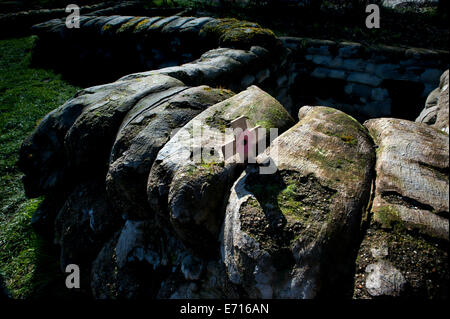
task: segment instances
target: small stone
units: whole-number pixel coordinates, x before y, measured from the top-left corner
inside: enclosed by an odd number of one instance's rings
[[[406,284],[406,281],[400,271],[395,268],[392,264],[386,261],[380,261],[376,263],[368,265],[365,272],[369,274],[368,275],[366,281],[366,287],[368,291],[371,296],[392,296],[396,297],[400,296],[404,289]]]
[[[186,280],[196,280],[200,279],[202,273],[204,268],[203,263],[201,260],[191,255],[187,255],[182,261],[181,270]]]
[[[370,249],[373,257],[376,258],[383,258],[387,256],[388,256],[388,247],[385,245],[383,245],[379,247],[373,247]]]

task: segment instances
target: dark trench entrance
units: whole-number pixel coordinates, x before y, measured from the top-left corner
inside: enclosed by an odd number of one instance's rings
[[[424,84],[415,82],[398,80],[386,80],[380,85],[389,91],[389,94],[392,101],[391,110],[391,117],[405,119],[413,121],[418,117],[424,107],[426,98],[422,97],[422,93],[424,89]]]

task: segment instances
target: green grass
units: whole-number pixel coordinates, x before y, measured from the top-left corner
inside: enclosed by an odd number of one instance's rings
[[[40,119],[50,111],[63,103],[79,89],[62,80],[60,76],[51,71],[30,67],[31,50],[35,39],[31,37],[16,39],[0,40],[0,271],[12,296],[16,298],[28,298],[35,287],[38,276],[36,272],[37,261],[42,259],[43,242],[33,231],[30,225],[30,218],[42,199],[29,199],[25,197],[21,181],[21,174],[16,165],[20,146],[25,137],[35,128]]]

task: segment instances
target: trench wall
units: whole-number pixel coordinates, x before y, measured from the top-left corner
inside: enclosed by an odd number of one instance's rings
[[[351,114],[358,114],[364,117],[371,117],[390,116],[409,119],[413,119],[421,110],[428,94],[438,86],[441,74],[448,68],[448,52],[414,48],[406,48],[386,46],[366,46],[359,43],[345,42],[337,42],[325,40],[286,37],[281,38],[284,44],[291,51],[288,82],[292,83],[291,96],[296,103],[332,106],[337,107]]]
[[[67,29],[63,19],[55,19],[33,26],[33,33],[39,36],[39,41],[34,51],[33,61],[57,68],[78,79],[85,86],[114,81],[121,77],[131,73],[160,70],[193,85],[202,84],[225,87],[233,90],[240,91],[255,83],[275,97],[295,116],[300,107],[307,104],[330,106],[340,109],[360,119],[389,116],[415,120],[421,110],[428,94],[439,85],[440,75],[448,68],[449,54],[445,51],[433,51],[425,49],[382,46],[369,46],[358,43],[287,37],[277,38],[273,32],[254,23],[232,19],[222,19],[173,16],[142,17],[116,16],[82,16],[80,29]],[[213,81],[202,73],[192,71],[192,64],[203,64],[214,55],[220,55],[216,48],[226,48],[254,53],[258,56],[258,60],[233,56],[228,53],[221,59],[210,60],[209,65],[215,68],[217,73]],[[185,70],[190,68],[191,72],[174,72],[172,68],[181,67]],[[235,62],[241,66],[236,68]]]

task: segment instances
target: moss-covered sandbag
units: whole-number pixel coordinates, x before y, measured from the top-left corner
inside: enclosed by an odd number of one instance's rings
[[[136,94],[129,94],[129,92],[117,91],[108,99],[103,100],[101,103],[85,107],[80,115],[69,130],[65,138],[65,146],[70,167],[75,170],[81,173],[88,173],[100,169],[106,169],[110,153],[115,137],[123,119],[132,108],[141,100],[146,97],[153,98],[156,102],[175,93],[173,91],[180,91],[184,89],[183,83],[173,78],[162,75],[155,75],[146,78],[130,81],[127,90],[135,90]]]
[[[201,30],[199,36],[217,42],[214,44],[224,47],[228,47],[242,49],[249,49],[251,46],[256,45],[271,49],[275,47],[280,42],[271,30],[263,28],[259,25],[255,23],[245,21],[241,21],[233,18],[226,18],[224,19],[218,19],[207,23]]]
[[[365,123],[377,145],[377,161],[376,170],[377,176],[374,201],[372,210],[374,214],[373,218],[384,227],[388,228],[399,227],[409,228],[430,236],[448,240],[449,232],[449,180],[448,176],[449,164],[449,141],[448,134],[426,125],[405,120],[385,118],[370,120]]]
[[[82,90],[64,104],[44,117],[31,135],[23,143],[20,152],[18,166],[25,175],[23,180],[27,196],[34,197],[65,189],[72,185],[79,172],[73,170],[78,166],[76,162],[83,161],[89,167],[95,168],[94,162],[106,165],[112,142],[123,117],[129,109],[142,98],[154,91],[162,90],[174,86],[184,86],[180,81],[163,75],[157,75],[136,80],[126,80],[93,87]],[[101,152],[101,158],[96,156]],[[107,139],[102,141],[102,136]],[[89,160],[94,158],[93,163]],[[91,140],[91,144],[86,140]],[[99,128],[98,132],[94,131]]]
[[[448,283],[450,276],[448,269],[448,236],[449,182],[448,178],[449,162],[449,142],[447,134],[424,124],[398,119],[383,118],[366,121],[365,125],[376,143],[377,163],[373,205],[366,222],[367,229],[356,259],[356,270],[353,298],[408,297],[433,299],[440,298],[448,298]]]
[[[215,254],[221,225],[223,220],[224,205],[229,190],[237,175],[242,170],[242,166],[231,160],[226,162],[221,151],[222,146],[225,142],[225,129],[231,127],[230,122],[244,115],[251,126],[260,125],[265,128],[278,128],[281,133],[294,124],[292,117],[286,111],[276,100],[256,86],[253,86],[229,99],[228,99],[209,108],[193,119],[164,146],[159,153],[151,170],[148,182],[148,197],[151,208],[162,217],[170,221],[180,239],[196,253],[202,255]],[[201,150],[201,159],[195,158],[194,149]],[[194,130],[201,129],[199,137],[193,140]]]
[[[268,51],[260,47],[255,46],[248,50],[243,50],[224,48],[214,49],[206,52],[197,60],[182,65],[163,68],[149,71],[130,74],[121,78],[121,80],[135,79],[151,75],[160,74],[167,75],[178,79],[187,85],[195,86],[202,85],[208,85],[214,87],[223,87],[231,89],[233,91],[239,91],[247,89],[248,86],[255,84],[260,85],[267,77],[257,76],[263,72],[267,72],[270,76],[272,70],[273,64],[267,63],[269,55]]]
[[[39,36],[39,40],[33,50],[33,61],[59,70],[83,83],[89,82],[112,81],[123,75],[144,70],[154,70],[170,66],[175,66],[192,61],[208,50],[220,47],[249,50],[254,46],[260,46],[271,52],[274,58],[278,60],[281,43],[272,31],[263,28],[257,24],[233,19],[216,19],[208,17],[201,18],[174,16],[165,17],[117,16],[80,16],[80,28],[67,28],[64,19],[56,19],[33,26],[33,33]],[[198,83],[198,85],[204,85],[209,83]]]
[[[321,296],[343,295],[352,290],[352,263],[357,249],[360,220],[369,202],[375,155],[372,142],[367,130],[354,119],[340,111],[326,107],[303,107],[301,111],[301,118],[299,123],[277,138],[261,158],[270,155],[278,169],[276,173],[263,175],[255,168],[248,168],[234,184],[228,203],[223,231],[222,257],[227,267],[230,280],[242,286],[251,298],[311,298]]]
[[[163,99],[154,94],[143,99],[127,114],[118,132],[111,152],[109,169],[107,177],[107,186],[109,195],[114,204],[116,209],[131,219],[147,218],[151,217],[151,210],[147,203],[146,186],[149,173],[154,160],[159,151],[170,138],[175,129],[183,127],[189,121],[207,108],[234,95],[229,90],[215,89],[205,86],[192,88],[182,87],[176,87],[174,92],[170,95],[165,95]]]
[[[426,101],[425,106],[421,113],[415,121],[421,123],[425,123],[445,132],[448,134],[449,132],[449,69],[441,75],[439,87],[438,87],[429,94]]]

